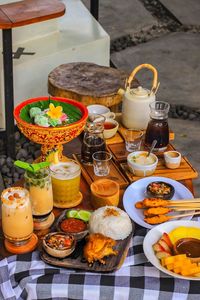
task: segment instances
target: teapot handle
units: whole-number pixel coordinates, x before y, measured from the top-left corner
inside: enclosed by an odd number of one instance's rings
[[[131,83],[135,77],[136,73],[140,70],[144,68],[147,68],[153,72],[153,84],[151,89],[151,93],[156,93],[157,90],[159,86],[158,81],[158,74],[156,69],[150,64],[142,64],[138,66],[133,70],[128,79],[127,82],[126,88],[130,88]]]

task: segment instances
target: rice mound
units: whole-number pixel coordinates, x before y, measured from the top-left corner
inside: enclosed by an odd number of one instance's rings
[[[120,209],[116,207],[112,206],[105,206],[100,208],[99,208],[92,213],[89,222],[89,229],[90,233],[100,233],[115,240],[122,240],[126,238],[132,231],[132,224],[130,219],[127,213]],[[116,215],[109,215],[109,212],[116,212]]]

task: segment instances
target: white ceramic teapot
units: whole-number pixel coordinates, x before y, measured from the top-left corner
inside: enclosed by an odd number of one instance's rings
[[[122,107],[122,122],[125,127],[135,129],[146,129],[148,122],[150,118],[150,109],[149,104],[155,101],[155,94],[159,86],[157,79],[157,71],[152,65],[148,64],[142,64],[135,68],[128,78],[127,82],[126,89],[123,93],[124,93]],[[153,83],[151,91],[140,86],[136,88],[131,89],[130,87],[131,83],[135,76],[138,71],[143,68],[147,68],[152,71],[154,76]],[[118,92],[120,92],[121,94],[122,90]]]

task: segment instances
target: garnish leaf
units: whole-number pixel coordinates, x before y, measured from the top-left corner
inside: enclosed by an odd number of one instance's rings
[[[34,173],[38,171],[43,168],[48,167],[50,164],[50,162],[42,162],[34,164],[31,164],[18,160],[14,162],[14,165],[21,168],[31,172]]]

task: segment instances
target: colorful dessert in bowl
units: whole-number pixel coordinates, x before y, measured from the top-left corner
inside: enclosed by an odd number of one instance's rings
[[[17,105],[14,110],[14,116],[18,127],[24,135],[32,141],[41,144],[42,155],[41,160],[45,160],[50,153],[57,150],[59,153],[59,159],[62,159],[62,144],[69,142],[76,137],[83,131],[88,115],[87,108],[81,103],[77,101],[59,97],[40,97],[26,100]]]
[[[130,171],[136,175],[137,176],[143,177],[152,175],[155,171],[158,163],[158,159],[156,155],[152,153],[148,156],[148,152],[146,151],[137,151],[130,153],[127,157],[127,161]]]
[[[66,234],[62,232],[54,232],[46,235],[43,240],[43,247],[47,253],[51,255],[52,256],[59,258],[63,258],[70,255],[75,249],[76,242],[73,236]]]

